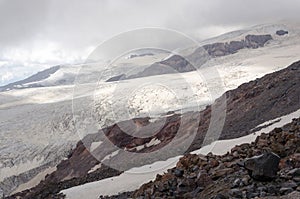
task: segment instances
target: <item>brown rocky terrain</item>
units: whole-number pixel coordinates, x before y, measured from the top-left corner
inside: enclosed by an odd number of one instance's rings
[[[90,173],[91,168],[100,163],[94,156],[86,148],[93,142],[104,140],[102,136],[106,136],[114,145],[126,150],[134,152],[130,163],[127,168],[157,161],[157,159],[150,159],[143,162],[136,158],[138,153],[143,153],[160,149],[165,147],[174,137],[177,133],[179,127],[185,130],[185,135],[180,139],[184,140],[185,136],[189,134],[189,129],[193,126],[198,129],[196,136],[186,153],[200,148],[201,147],[209,125],[211,116],[212,106],[217,107],[223,102],[220,97],[213,105],[200,112],[190,112],[182,115],[176,114],[168,116],[162,121],[149,122],[149,118],[138,118],[133,120],[137,128],[141,126],[154,125],[159,125],[163,122],[163,127],[155,134],[147,138],[141,138],[129,135],[122,131],[117,124],[104,129],[99,133],[88,136],[78,143],[76,147],[69,156],[67,160],[62,161],[57,167],[56,171],[45,177],[47,178],[34,188],[16,194],[7,198],[53,198],[60,190],[84,183],[98,180],[112,176],[118,175],[122,172],[102,165],[99,169]],[[266,121],[272,120],[300,109],[300,62],[296,62],[290,66],[280,71],[265,76],[259,79],[246,83],[231,91],[226,92],[224,95],[227,99],[226,120],[222,131],[220,135],[220,139],[229,139],[243,136],[252,133],[252,129]],[[100,157],[104,157],[112,152],[108,145],[104,143],[97,148]],[[145,147],[139,151],[136,146],[143,146],[154,138],[158,139],[160,143],[149,147]],[[167,154],[165,158],[181,155],[175,153]],[[123,121],[122,125],[130,124],[133,121]],[[195,118],[200,115],[200,121],[194,122]],[[122,159],[122,153],[117,155]],[[182,117],[186,121],[181,123]]]
[[[175,168],[170,169],[163,175],[157,175],[155,180],[143,185],[137,190],[133,192],[121,194],[117,196],[107,197],[102,196],[99,198],[198,198],[212,199],[247,198],[281,198],[298,199],[300,196],[300,118],[292,120],[293,122],[281,128],[277,128],[267,134],[263,134],[250,144],[243,144],[232,148],[230,153],[220,156],[209,154],[205,156],[201,155],[190,154],[186,155],[180,159]]]

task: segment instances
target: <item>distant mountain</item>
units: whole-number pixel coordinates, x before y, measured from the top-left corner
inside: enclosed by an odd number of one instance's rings
[[[0,88],[0,92],[9,90],[13,89],[17,89],[35,87],[41,87],[42,85],[36,82],[49,78],[51,74],[53,74],[60,69],[60,66],[55,66],[50,68],[39,72],[23,80],[8,84],[9,85],[1,86]]]

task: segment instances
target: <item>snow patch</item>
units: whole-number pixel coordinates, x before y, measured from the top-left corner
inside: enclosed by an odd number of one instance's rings
[[[37,185],[43,180],[44,180],[46,175],[49,174],[53,173],[56,169],[56,167],[51,167],[44,170],[44,171],[38,174],[33,178],[29,181],[23,184],[19,185],[19,187],[15,190],[14,191],[12,194],[17,193],[36,186]]]
[[[92,142],[91,146],[90,147],[90,151],[93,151],[100,146],[103,142],[101,141],[97,142]]]
[[[249,143],[254,142],[257,137],[263,133],[267,133],[271,131],[275,128],[278,128],[283,126],[291,122],[293,118],[297,118],[300,117],[300,109],[296,111],[287,115],[262,123],[255,128],[263,126],[266,124],[272,124],[255,132],[249,135],[234,139],[226,140],[222,140],[216,141],[212,143],[209,145],[205,146],[198,150],[191,152],[194,154],[201,154],[206,155],[211,152],[214,154],[219,155],[223,155],[230,151],[231,149],[237,145],[239,145],[245,143]]]
[[[100,168],[101,168],[102,164],[101,163],[96,165],[87,172],[90,173],[91,173],[95,171]]]
[[[44,158],[39,157],[35,157],[32,161],[27,161],[23,163],[17,164],[19,165],[14,165],[11,167],[4,167],[0,169],[0,181],[4,180],[7,177],[9,177],[13,175],[18,175],[22,173],[40,166],[44,162]],[[1,166],[3,166],[2,164]]]
[[[117,150],[115,151],[110,154],[106,156],[102,159],[102,162],[106,160],[108,160],[115,156],[119,153],[120,150]]]
[[[137,189],[141,185],[148,182],[151,180],[155,179],[157,174],[162,174],[167,171],[167,169],[174,167],[181,156],[171,158],[165,161],[161,161],[148,165],[136,168],[133,168],[125,172],[118,176],[109,178],[95,182],[89,183],[82,185],[70,188],[71,189],[62,190],[61,193],[65,194],[67,199],[83,199],[81,198],[90,199],[97,199],[101,195],[112,195],[127,191],[133,191]]]

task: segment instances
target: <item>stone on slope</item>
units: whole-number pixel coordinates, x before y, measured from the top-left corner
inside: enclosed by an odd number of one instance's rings
[[[249,174],[253,179],[261,181],[268,181],[273,179],[276,178],[278,169],[279,169],[279,165],[280,157],[274,153],[270,152],[269,152],[262,155],[253,157],[248,159],[244,161],[244,167],[248,170]]]
[[[280,30],[276,31],[276,34],[280,36],[282,36],[288,34],[288,31],[283,30]]]

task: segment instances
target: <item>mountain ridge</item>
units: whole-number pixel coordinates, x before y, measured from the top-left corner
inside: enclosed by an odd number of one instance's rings
[[[253,128],[266,121],[274,119],[284,114],[290,113],[296,110],[300,109],[300,85],[300,60],[284,69],[267,75],[259,79],[243,84],[233,91],[227,91],[224,95],[228,96],[227,117],[220,139],[226,139],[235,138],[249,134]],[[28,197],[34,197],[30,193],[42,194],[46,197],[44,190],[48,188],[47,183],[54,184],[62,183],[63,184],[69,182],[63,182],[65,177],[76,171],[78,176],[72,178],[77,179],[84,178],[88,171],[99,163],[85,148],[84,143],[80,142],[70,155],[68,160],[63,161],[57,166],[58,170],[47,176],[45,181],[29,192],[27,191],[20,193],[20,196]],[[109,133],[110,141],[116,144],[120,147],[135,148],[136,146],[143,145],[149,141],[149,139],[129,139],[124,136],[120,130],[115,125],[102,130]],[[202,117],[199,124],[198,133],[193,143],[187,151],[190,152],[200,148],[204,139],[205,131],[208,127],[209,120],[210,116],[211,106],[208,106],[205,110],[201,112]],[[173,137],[176,131],[170,132],[169,127],[161,131],[164,136],[155,135],[161,141],[159,144],[143,149],[144,152],[155,150],[168,144]],[[175,126],[181,121],[176,114],[168,118],[170,128]],[[96,142],[100,139],[99,134],[87,136],[85,139]],[[236,114],[240,110],[248,110],[242,115]],[[143,121],[147,123],[147,119],[135,119],[138,121]],[[251,117],[256,118],[254,122],[250,123]],[[214,106],[218,106],[219,101],[217,99]],[[262,107],[267,108],[261,112]],[[262,113],[258,114],[257,110]],[[228,132],[235,132],[234,134]],[[28,196],[24,195],[29,194]]]

